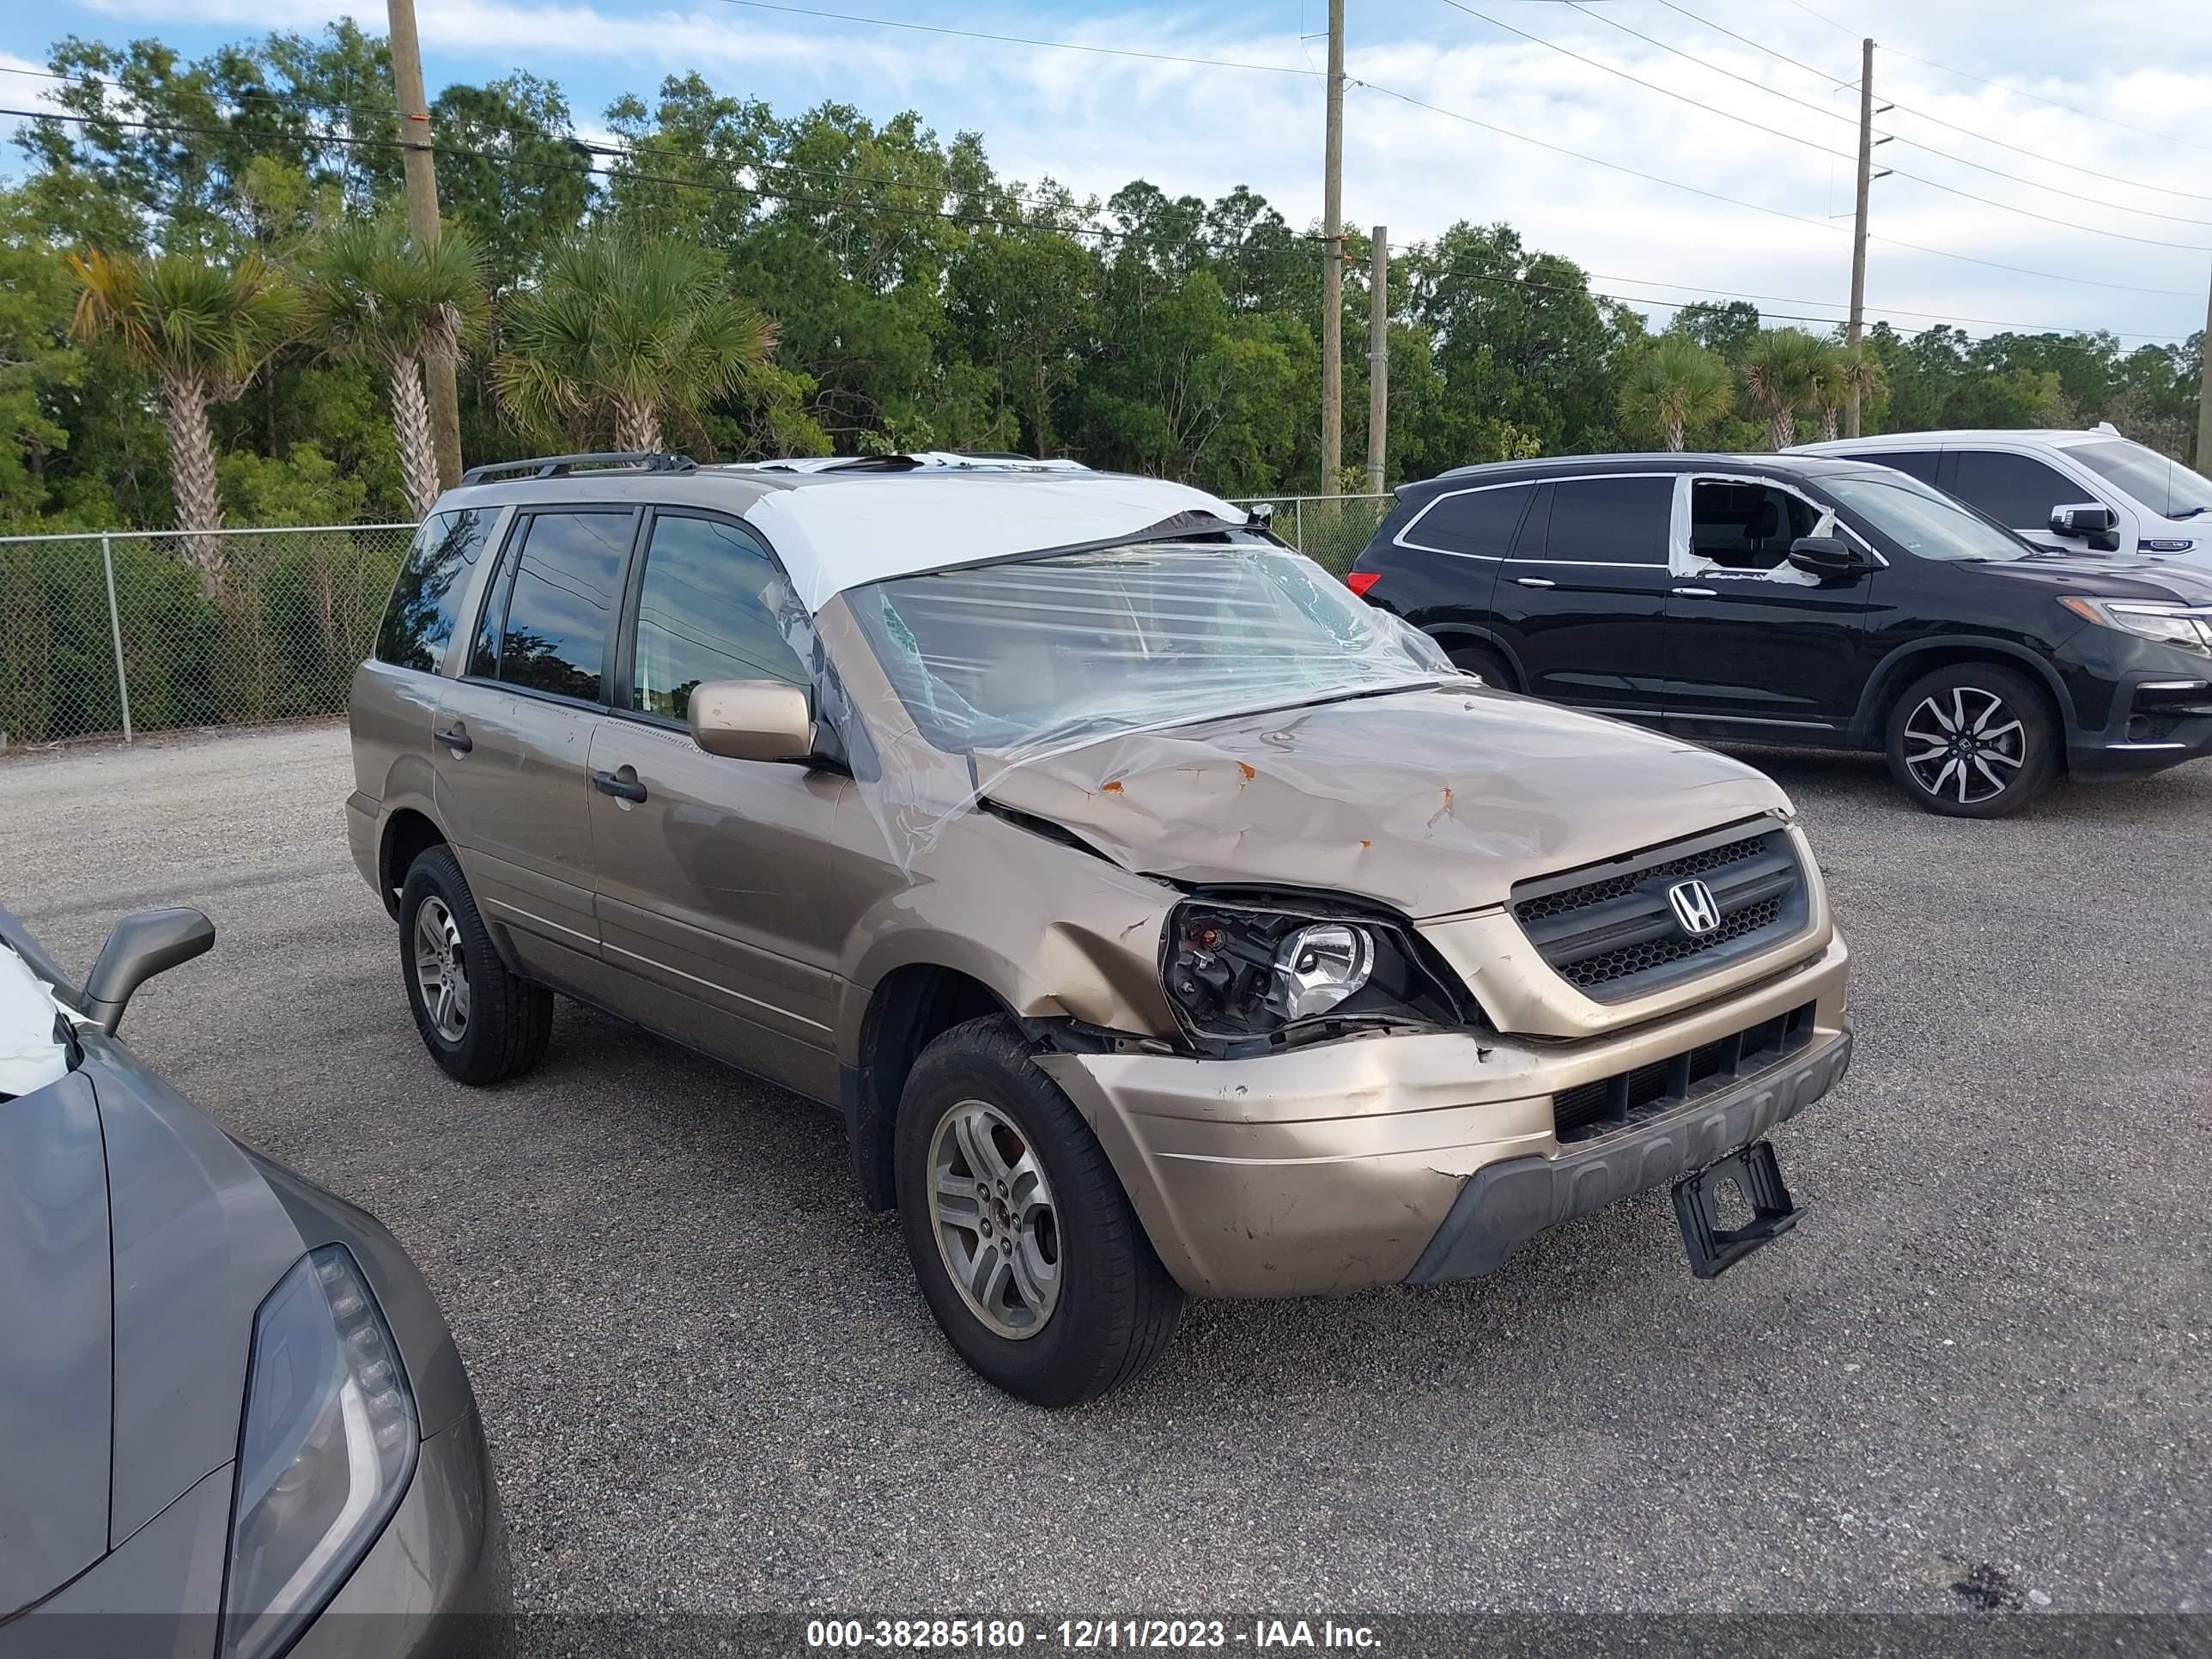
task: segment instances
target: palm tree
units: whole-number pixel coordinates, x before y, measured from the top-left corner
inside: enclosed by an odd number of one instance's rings
[[[1881,358],[1863,341],[1845,346],[1838,353],[1834,372],[1846,404],[1856,403],[1863,411],[1865,405],[1888,392],[1886,372]],[[1824,436],[1834,437],[1834,432],[1824,425]]]
[[[71,330],[82,343],[111,337],[159,386],[168,428],[173,480],[180,529],[210,532],[222,526],[208,405],[236,398],[266,358],[292,337],[298,310],[297,294],[281,274],[252,254],[226,265],[181,252],[143,256],[93,249],[69,256],[79,288]],[[212,594],[222,584],[222,554],[211,538],[192,538],[186,548]]]
[[[778,336],[773,324],[725,290],[720,259],[694,244],[615,228],[599,228],[559,247],[548,260],[537,287],[518,297],[501,322],[505,347],[492,369],[495,385],[511,413],[526,428],[562,437],[611,416],[617,447],[655,452],[662,447],[662,418],[672,414],[696,422],[702,407],[736,387],[771,356]]]
[[[1796,413],[1814,402],[1820,386],[1821,365],[1827,343],[1801,330],[1785,328],[1764,330],[1747,347],[1741,362],[1746,389],[1753,405],[1770,422],[1771,447],[1778,452],[1794,443]]]
[[[1661,428],[1669,451],[1682,451],[1688,429],[1707,424],[1728,414],[1734,404],[1734,386],[1725,360],[1683,335],[1668,333],[1655,340],[1631,366],[1619,397],[1622,415],[1638,426]]]
[[[410,235],[403,219],[389,215],[372,220],[348,220],[325,232],[309,252],[302,271],[306,319],[309,332],[331,355],[375,362],[386,370],[405,493],[416,519],[425,517],[439,492],[440,480],[424,382],[424,365],[456,359],[465,343],[480,336],[487,315],[479,254],[466,237],[449,233],[427,247]]]

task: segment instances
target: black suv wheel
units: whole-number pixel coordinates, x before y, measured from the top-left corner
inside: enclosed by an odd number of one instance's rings
[[[2059,772],[2058,727],[2043,691],[2015,670],[1976,661],[1938,668],[1910,685],[1891,712],[1886,734],[1886,750],[1893,776],[1923,809],[1947,816],[1983,818],[2007,816],[2025,810],[2049,789]]]

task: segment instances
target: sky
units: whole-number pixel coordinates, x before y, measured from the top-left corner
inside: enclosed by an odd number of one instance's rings
[[[1663,324],[1671,301],[1753,296],[1772,321],[1840,319],[1848,294],[1860,38],[1873,36],[1881,133],[1871,220],[1868,313],[1907,331],[1951,321],[1979,336],[2003,328],[2111,329],[2129,343],[2179,341],[2204,325],[2212,257],[2212,5],[2179,0],[1348,0],[1344,212],[1351,226],[1387,225],[1394,246],[1431,236],[1457,220],[1511,222],[1530,246],[1567,257]],[[1322,214],[1326,0],[1219,0],[1207,5],[1115,4],[1109,0],[790,0],[784,6],[713,0],[416,0],[429,88],[526,70],[561,84],[587,137],[614,97],[696,68],[721,92],[761,97],[787,114],[834,98],[882,119],[911,107],[941,135],[978,131],[1001,174],[1030,183],[1047,176],[1102,198],[1133,178],[1210,198],[1243,183],[1305,228]],[[49,0],[0,15],[0,106],[32,107],[48,46],[70,33],[118,43],[152,35],[190,57],[277,26],[309,31],[343,14],[381,33],[383,6],[321,0]],[[1127,55],[963,37],[890,22],[1117,49]]]

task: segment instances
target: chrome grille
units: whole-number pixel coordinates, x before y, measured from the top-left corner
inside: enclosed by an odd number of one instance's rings
[[[1764,822],[1748,833],[1740,827],[1517,885],[1511,912],[1547,964],[1571,984],[1601,1002],[1625,1000],[1710,971],[1786,939],[1807,925],[1809,902],[1807,878],[1787,831]],[[1668,896],[1672,886],[1693,878],[1705,882],[1718,909],[1719,926],[1705,934],[1692,934],[1676,919]]]

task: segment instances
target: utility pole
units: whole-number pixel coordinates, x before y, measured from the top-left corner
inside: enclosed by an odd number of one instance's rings
[[[1388,395],[1389,242],[1387,228],[1377,224],[1371,230],[1370,347],[1370,386],[1366,483],[1369,495],[1380,495],[1385,489]]]
[[[435,246],[441,237],[434,158],[413,0],[387,0],[390,48],[398,112],[398,137],[403,153],[406,211],[410,234],[422,247]],[[455,366],[450,358],[431,354],[422,362],[441,488],[457,485],[462,472]]]
[[[1344,70],[1344,0],[1329,0],[1325,156],[1322,294],[1322,494],[1338,495],[1342,441],[1342,307],[1343,240],[1341,188]]]
[[[1875,41],[1868,37],[1863,40],[1859,134],[1856,173],[1856,202],[1846,344],[1850,349],[1859,346],[1863,334],[1870,187],[1872,166],[1874,99],[1872,87]],[[1855,438],[1862,434],[1861,392],[1855,384],[1850,390],[1846,410],[1846,435]]]
[[[2197,435],[2194,460],[2196,470],[2202,473],[2212,465],[2212,298],[2208,298],[2207,325],[2202,342],[2202,360]]]

